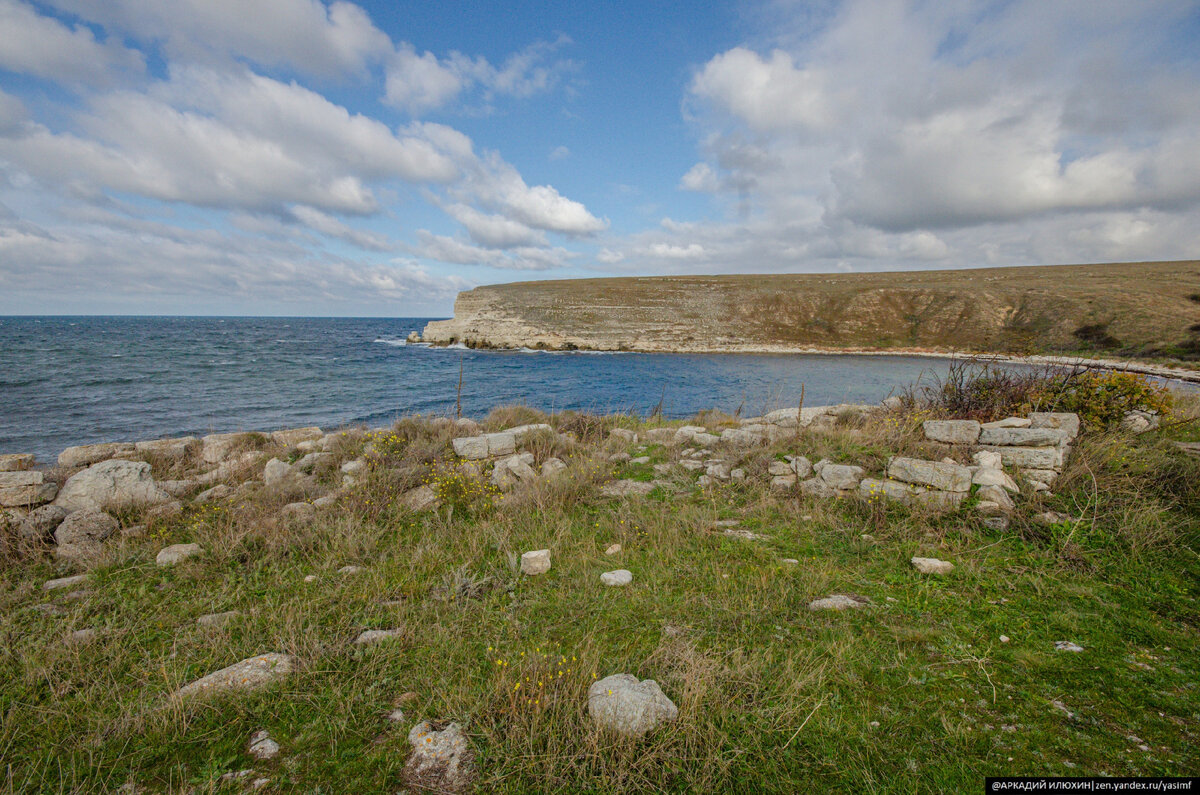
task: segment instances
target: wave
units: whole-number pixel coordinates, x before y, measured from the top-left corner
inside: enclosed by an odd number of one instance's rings
[[[373,340],[372,342],[382,344],[398,347],[407,347],[408,344],[406,340],[394,338],[385,338],[381,337]]]

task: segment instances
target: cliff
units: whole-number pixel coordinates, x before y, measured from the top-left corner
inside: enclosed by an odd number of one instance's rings
[[[1200,261],[1186,261],[853,274],[643,277],[527,282],[478,287],[458,295],[453,319],[429,323],[423,334],[425,341],[482,347],[704,352],[777,352],[811,350],[916,350],[933,352],[1080,353],[1188,361],[1200,358]]]

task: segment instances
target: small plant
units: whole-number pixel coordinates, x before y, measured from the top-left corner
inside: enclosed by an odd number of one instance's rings
[[[452,463],[440,461],[435,461],[425,482],[432,488],[441,502],[451,508],[453,515],[459,516],[478,517],[492,512],[503,495],[499,488],[474,471],[459,467]]]
[[[1040,409],[1077,413],[1085,424],[1095,429],[1119,423],[1128,412],[1134,409],[1164,414],[1170,410],[1172,399],[1170,391],[1165,387],[1154,383],[1144,376],[1135,373],[1088,371],[1070,376],[1058,376],[1047,379],[1030,393],[1029,402]]]

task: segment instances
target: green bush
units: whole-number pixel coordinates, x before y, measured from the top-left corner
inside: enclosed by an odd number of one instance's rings
[[[1037,409],[1079,413],[1082,422],[1093,428],[1101,428],[1120,422],[1127,412],[1135,409],[1165,414],[1170,410],[1172,398],[1170,391],[1164,386],[1156,384],[1143,375],[1123,372],[1105,372],[1090,370],[1079,373],[1072,373],[1049,378],[1030,394],[1031,402]]]

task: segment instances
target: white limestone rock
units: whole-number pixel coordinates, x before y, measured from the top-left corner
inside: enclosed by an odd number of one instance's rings
[[[980,423],[974,420],[928,420],[923,423],[923,427],[926,438],[935,441],[951,444],[974,444],[979,439],[981,428]]]
[[[323,438],[325,434],[321,428],[314,426],[300,428],[279,430],[271,433],[271,439],[276,443],[285,447],[293,446],[305,441],[317,441]]]
[[[0,456],[0,472],[26,471],[32,468],[35,462],[35,456],[31,454],[5,454]]]
[[[169,502],[174,498],[157,486],[151,476],[150,464],[141,461],[107,460],[93,465],[68,479],[55,499],[55,503],[69,511],[85,509],[99,510],[128,508]]]
[[[526,552],[521,555],[521,567],[522,573],[528,576],[536,576],[548,572],[551,568],[550,549],[542,549]]]
[[[871,601],[868,598],[852,594],[835,594],[828,597],[812,601],[807,605],[810,611],[817,611],[826,610],[841,611],[849,609],[858,609],[870,605]]]
[[[607,586],[624,586],[632,583],[632,573],[624,569],[620,569],[601,573],[600,578],[602,583]]]
[[[278,755],[280,751],[280,747],[276,741],[270,737],[269,733],[265,730],[260,730],[252,734],[248,743],[248,753],[255,758],[263,761],[272,759]]]
[[[950,464],[905,457],[894,457],[888,462],[887,473],[890,477],[904,482],[928,486],[939,491],[960,492],[970,491],[972,475],[967,468],[957,464]]]
[[[1054,428],[1021,428],[1004,427],[984,429],[979,436],[979,443],[989,445],[1039,447],[1055,446],[1066,443],[1068,438],[1065,430]]]
[[[592,683],[588,691],[588,711],[594,722],[602,728],[630,737],[641,737],[664,723],[676,720],[678,716],[678,709],[654,680],[639,680],[634,676],[627,674],[614,674]]]
[[[251,657],[207,675],[182,687],[176,692],[177,696],[184,697],[210,694],[256,690],[267,686],[291,674],[296,669],[296,659],[290,655],[279,653],[266,653]]]
[[[930,575],[941,575],[946,574],[954,569],[954,565],[947,561],[943,561],[935,558],[913,557],[910,562],[919,573]]]
[[[1031,428],[1056,428],[1065,431],[1069,440],[1077,437],[1080,431],[1080,420],[1078,414],[1069,412],[1034,412],[1029,415]]]
[[[164,548],[156,555],[156,565],[162,567],[173,566],[184,560],[201,555],[204,551],[199,544],[193,543],[171,545]]]
[[[55,483],[46,481],[43,472],[34,470],[26,471],[12,471],[0,472],[0,507],[9,508],[29,508],[41,505],[54,499],[59,491]]]
[[[451,723],[441,730],[436,730],[430,722],[424,721],[411,728],[408,738],[413,749],[404,767],[404,776],[411,789],[443,793],[467,793],[473,789],[475,774],[474,755],[467,740],[456,723]]]
[[[54,535],[57,546],[55,552],[60,559],[85,561],[100,553],[102,542],[117,532],[119,525],[116,519],[104,512],[85,508],[69,514],[59,525],[55,531]]]
[[[481,460],[488,458],[488,441],[486,436],[470,436],[468,437],[458,437],[452,440],[452,444],[455,454],[462,458],[470,460]]]

